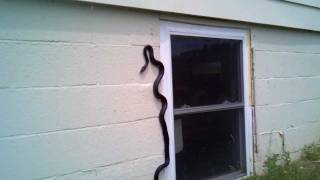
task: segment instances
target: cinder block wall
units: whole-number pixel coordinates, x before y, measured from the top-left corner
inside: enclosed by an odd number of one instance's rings
[[[162,150],[162,137],[157,118],[160,105],[152,96],[152,84],[157,72],[153,67],[141,76],[138,71],[143,64],[142,49],[145,44],[152,44],[156,49],[156,56],[159,57],[159,41],[160,19],[174,20],[207,25],[245,28],[251,30],[251,45],[254,49],[255,89],[256,100],[257,148],[255,155],[256,172],[261,172],[263,162],[268,154],[281,152],[283,148],[294,156],[298,155],[302,147],[320,138],[320,90],[320,33],[231,22],[224,22],[191,17],[161,14],[145,11],[75,2],[57,1],[1,1],[0,10],[0,163],[0,179],[88,179],[92,180],[111,179],[152,179],[155,168],[163,161]],[[282,144],[282,140],[277,132],[282,132],[284,139],[284,148]]]
[[[95,6],[88,4],[76,2],[56,1],[0,1],[0,146],[0,179],[6,180],[41,179],[125,179],[152,179],[155,168],[163,161],[162,154],[162,137],[158,123],[157,116],[160,105],[154,98],[152,92],[152,84],[157,72],[155,69],[149,69],[144,75],[140,75],[139,71],[144,62],[142,51],[144,44],[151,44],[156,47],[156,56],[159,57],[159,19],[157,14],[147,12],[103,6]]]
[[[257,172],[261,172],[263,163],[266,159],[266,156],[275,153],[280,153],[284,150],[291,153],[292,158],[297,158],[304,146],[320,140],[320,40],[320,33],[297,30],[284,29],[268,27],[260,27],[256,26],[251,28],[252,44],[254,51],[254,62],[256,106],[257,138],[257,142],[256,166]],[[279,133],[283,135],[282,139]]]

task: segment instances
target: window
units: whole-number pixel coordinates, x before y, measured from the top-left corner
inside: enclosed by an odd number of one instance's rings
[[[246,57],[245,44],[246,33],[241,30],[215,28],[166,22],[161,32],[161,58],[165,65],[166,72],[163,83],[165,88],[165,93],[168,98],[169,106],[166,116],[168,122],[171,142],[171,157],[174,161],[171,165],[171,172],[177,180],[196,180],[221,178],[225,179],[244,175],[251,170],[250,160],[251,154],[249,148],[251,143],[250,134],[250,118],[248,118],[248,84],[243,83],[249,78],[243,72],[248,70],[244,67]],[[170,177],[164,179],[175,179]]]
[[[241,62],[241,40],[235,40],[201,37],[175,35],[171,35],[171,42],[173,89],[174,117],[175,124],[174,131],[175,135],[176,165],[176,169],[177,179],[182,180],[197,179],[207,179],[227,173],[238,172],[240,173],[245,171],[243,148],[243,117],[242,87],[241,85],[242,79],[242,75],[240,66]]]

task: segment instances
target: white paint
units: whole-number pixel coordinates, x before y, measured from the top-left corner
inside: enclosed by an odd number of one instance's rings
[[[301,31],[289,29],[283,29],[272,27],[251,26],[251,44],[254,49],[255,91],[255,96],[257,133],[262,135],[257,135],[257,140],[254,166],[256,174],[261,174],[265,169],[263,165],[268,156],[273,154],[282,153],[284,149],[289,152],[293,160],[298,158],[303,147],[319,140],[320,136],[319,126],[320,128],[319,97],[320,79],[318,70],[320,66],[319,62],[320,44],[320,37],[318,32]],[[270,133],[273,132],[283,132],[285,146],[283,147],[281,138],[278,133]]]
[[[97,179],[150,180],[157,166],[163,162],[163,144],[161,130],[157,116],[161,105],[152,93],[152,84],[157,72],[156,67],[148,68],[144,74],[139,74],[139,70],[144,63],[142,52],[143,46],[148,43],[154,46],[159,46],[159,38],[160,22],[157,14],[143,11],[135,11],[107,6],[94,6],[84,3],[65,1],[26,1],[13,0],[0,2],[0,73],[0,179],[45,179],[93,180]],[[155,48],[155,56],[159,57],[159,48]]]
[[[186,24],[162,21],[160,25],[160,53],[161,59],[165,67],[165,73],[163,78],[162,85],[163,94],[167,97],[168,103],[168,108],[167,112],[165,116],[168,126],[169,135],[170,139],[170,154],[171,162],[165,171],[163,179],[170,180],[176,180],[175,167],[175,157],[174,126],[173,103],[172,69],[171,60],[171,46],[170,35],[174,34],[177,35],[189,35],[203,37],[221,38],[228,39],[233,39],[242,40],[243,62],[244,99],[245,123],[246,152],[246,159],[247,175],[253,174],[253,155],[252,148],[253,150],[252,139],[252,108],[249,101],[249,81],[250,73],[249,68],[248,45],[248,31],[243,29],[220,28],[214,27]]]
[[[316,20],[320,18],[320,12],[318,9],[289,2],[277,0],[222,0],[197,0],[199,1],[190,0],[133,0],[77,0],[82,1],[128,7],[158,11],[191,15],[205,17],[239,21],[287,27],[311,30],[320,31],[320,21]],[[308,0],[313,1],[315,0]]]
[[[320,8],[320,1],[318,0],[285,0],[285,1],[297,3],[303,5],[310,6],[318,8]]]

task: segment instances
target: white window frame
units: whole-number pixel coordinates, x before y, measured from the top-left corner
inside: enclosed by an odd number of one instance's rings
[[[252,108],[250,104],[250,73],[249,69],[250,65],[249,52],[250,48],[249,37],[249,31],[244,29],[228,28],[215,27],[172,22],[164,21],[160,21],[160,58],[164,65],[165,69],[164,77],[163,78],[161,88],[162,93],[167,97],[168,103],[168,108],[166,112],[165,117],[168,127],[170,142],[170,156],[171,160],[170,164],[161,175],[161,180],[176,180],[175,157],[174,127],[173,95],[172,74],[171,51],[171,42],[170,35],[183,35],[218,38],[242,40],[243,66],[243,86],[245,129],[246,167],[248,176],[253,173],[253,154],[252,113]]]

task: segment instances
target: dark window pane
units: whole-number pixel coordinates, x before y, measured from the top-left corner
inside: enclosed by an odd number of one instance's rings
[[[227,103],[238,102],[242,102],[241,93],[241,74],[240,70],[241,64],[241,40],[233,40],[213,38],[198,37],[173,35],[171,36],[172,52],[173,87],[174,91],[174,108],[191,107],[205,105]]]
[[[244,164],[245,155],[244,151],[243,124],[243,110],[232,110],[206,113],[195,115],[175,116],[175,140],[176,162],[176,171],[178,180],[200,180],[238,171],[244,172],[245,169]]]

